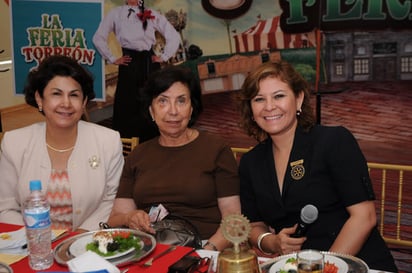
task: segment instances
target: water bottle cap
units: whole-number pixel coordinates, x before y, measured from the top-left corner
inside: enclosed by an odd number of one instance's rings
[[[30,191],[41,190],[42,190],[42,185],[40,180],[31,180],[30,183]]]

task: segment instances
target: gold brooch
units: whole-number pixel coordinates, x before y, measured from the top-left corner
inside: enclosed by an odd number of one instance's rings
[[[290,163],[291,168],[292,167],[291,171],[291,175],[294,180],[298,180],[302,179],[305,173],[305,169],[303,165],[304,161],[305,160],[301,159]]]
[[[99,165],[100,163],[100,159],[96,156],[95,155],[93,156],[89,159],[89,163],[92,169],[96,169]]]

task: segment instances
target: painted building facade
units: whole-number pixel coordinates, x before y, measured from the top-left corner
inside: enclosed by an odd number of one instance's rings
[[[358,81],[383,81],[412,80],[412,30],[406,30],[404,31],[355,32],[324,32],[325,46],[325,67],[328,81],[333,82]]]

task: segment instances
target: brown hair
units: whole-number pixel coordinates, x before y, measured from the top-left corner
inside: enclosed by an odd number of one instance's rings
[[[238,100],[238,106],[240,114],[240,127],[243,128],[248,135],[254,137],[257,141],[262,141],[268,137],[266,131],[262,130],[253,119],[253,116],[251,106],[251,101],[257,94],[259,90],[259,85],[261,81],[269,77],[274,77],[279,79],[288,84],[296,97],[303,92],[304,96],[303,103],[301,108],[302,112],[297,116],[298,120],[298,125],[305,130],[309,130],[315,123],[315,118],[313,109],[310,103],[309,90],[309,85],[305,79],[294,69],[292,65],[285,61],[279,60],[281,61],[268,62],[261,65],[249,74],[245,80],[240,91],[237,96]]]
[[[193,111],[192,112],[188,127],[192,127],[195,123],[203,110],[201,87],[198,79],[188,67],[169,65],[161,69],[154,72],[150,75],[143,88],[140,95],[141,97],[143,113],[148,120],[152,120],[149,111],[149,107],[152,103],[154,99],[158,97],[162,93],[169,89],[174,83],[179,82],[187,86],[190,92],[190,98]]]
[[[24,89],[25,99],[28,104],[37,108],[38,106],[35,97],[36,90],[43,99],[44,90],[47,85],[53,78],[58,76],[69,77],[75,80],[80,86],[85,100],[89,101],[95,98],[95,94],[93,86],[94,79],[91,73],[74,59],[70,57],[61,55],[53,55],[44,59],[37,68],[30,71],[27,77]]]

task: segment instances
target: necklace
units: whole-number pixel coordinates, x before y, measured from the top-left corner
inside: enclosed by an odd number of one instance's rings
[[[60,149],[54,148],[54,147],[50,145],[46,142],[47,147],[56,152],[62,153],[70,151],[73,149],[74,149],[75,146],[70,147],[66,149]]]

